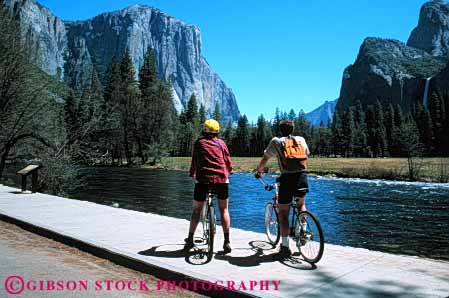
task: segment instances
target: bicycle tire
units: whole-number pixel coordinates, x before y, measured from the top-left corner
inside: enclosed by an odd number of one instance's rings
[[[315,263],[319,262],[322,257],[324,250],[324,234],[321,227],[320,223],[316,216],[312,213],[308,211],[300,211],[296,219],[295,226],[295,233],[300,233],[297,235],[297,246],[301,254],[306,261],[311,263]],[[307,227],[304,232],[303,225],[299,226],[299,223],[303,223],[307,221]]]
[[[273,202],[272,204],[271,202],[266,204],[265,211],[265,215],[264,217],[265,221],[266,233],[268,240],[271,244],[275,246],[279,243],[280,237],[280,226],[279,221],[278,214],[275,208],[273,208]]]
[[[209,225],[207,233],[208,233],[208,241],[207,246],[208,244],[208,250],[207,255],[209,260],[212,259],[213,254],[214,240],[216,225],[215,213],[214,208],[212,205],[209,209],[208,216]]]

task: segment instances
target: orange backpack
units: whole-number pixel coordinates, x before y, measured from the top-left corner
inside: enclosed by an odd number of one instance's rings
[[[298,170],[305,169],[306,167],[307,156],[305,148],[302,143],[297,141],[295,137],[289,136],[285,140],[283,145],[284,165],[288,170]]]

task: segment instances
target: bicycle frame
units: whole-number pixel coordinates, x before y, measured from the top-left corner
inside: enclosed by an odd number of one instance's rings
[[[274,189],[275,191],[274,197],[272,198],[273,202],[273,207],[275,207],[277,208],[279,204],[278,202],[279,188],[279,182],[275,182],[274,185],[275,186],[267,184],[262,178],[257,179],[263,184],[265,190],[270,191]],[[298,207],[296,203],[296,200],[295,200],[289,205],[292,207],[293,211],[293,219],[299,214],[298,209]],[[292,219],[292,224],[293,226],[294,222]]]
[[[288,214],[291,215],[291,220],[287,219],[287,223],[289,226],[289,235],[295,242],[300,254],[302,255],[305,260],[311,263],[317,263],[322,257],[324,249],[324,235],[320,224],[316,216],[308,210],[301,211],[297,204],[297,199],[289,204],[293,212]],[[265,190],[270,191],[274,189],[275,193],[272,204],[270,201],[266,206],[265,211],[265,224],[267,237],[271,244],[275,246],[278,244],[281,234],[278,210],[279,204],[278,200],[279,190],[279,183],[277,180],[274,186],[267,184],[263,179],[259,179],[263,185]],[[275,216],[275,222],[272,221],[274,214]],[[276,231],[272,232],[272,228],[276,229]]]
[[[208,219],[211,208],[213,208],[213,199],[215,195],[213,193],[209,192],[207,196],[205,204],[203,208],[202,215],[202,220],[204,224],[207,220]],[[212,223],[212,228],[214,231],[215,233],[215,223],[216,222]],[[204,234],[207,232],[203,231]],[[205,237],[207,236],[205,235],[204,235]],[[210,224],[209,222],[208,224]]]
[[[275,191],[274,197],[272,198],[273,202],[273,206],[275,210],[276,213],[280,213],[276,210],[278,210],[279,202],[278,204],[279,187],[280,183],[276,181],[274,184],[274,186],[266,183],[262,178],[259,178],[259,179],[264,187],[265,190],[270,191],[274,189]],[[290,233],[289,231],[289,236],[292,237],[295,235],[294,230],[296,225],[295,225],[297,217],[299,214],[299,209],[297,205],[297,200],[293,200],[290,204],[290,206],[292,210],[292,215],[290,221],[289,227]],[[289,215],[290,217],[290,212]]]

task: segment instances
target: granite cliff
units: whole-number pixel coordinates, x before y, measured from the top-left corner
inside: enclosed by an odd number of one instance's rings
[[[407,111],[415,101],[424,101],[423,97],[426,89],[426,82],[439,75],[447,65],[449,60],[448,53],[449,37],[449,5],[441,1],[432,1],[423,5],[418,25],[412,32],[407,44],[397,40],[377,38],[366,38],[360,48],[356,61],[345,69],[343,77],[337,109],[345,109],[359,100],[364,104],[371,104],[377,101],[399,104]],[[435,88],[442,87],[435,84],[430,84]]]
[[[31,41],[32,51],[38,64],[45,72],[67,82],[72,87],[79,87],[83,85],[94,67],[103,80],[107,68],[113,56],[121,56],[126,49],[130,52],[136,71],[142,66],[145,53],[150,47],[155,50],[160,77],[171,82],[174,90],[174,103],[179,112],[185,105],[194,92],[199,104],[203,103],[210,114],[214,110],[215,104],[219,103],[224,121],[236,121],[240,114],[234,94],[213,70],[202,55],[201,48],[201,33],[199,28],[169,16],[157,9],[142,5],[134,5],[122,10],[101,14],[91,19],[83,21],[62,21],[49,10],[34,0],[4,0],[5,4],[16,11],[20,17],[24,35]]]
[[[421,49],[435,56],[443,56],[449,54],[449,4],[437,0],[425,3],[420,10],[420,15],[418,25],[412,32],[407,43],[408,46]]]

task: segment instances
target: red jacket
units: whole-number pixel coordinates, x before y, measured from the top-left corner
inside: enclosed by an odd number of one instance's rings
[[[232,163],[228,149],[224,141],[217,137],[206,137],[202,136],[194,143],[190,171],[190,176],[196,179],[200,183],[214,184],[215,183],[227,183],[229,177],[232,172]]]

